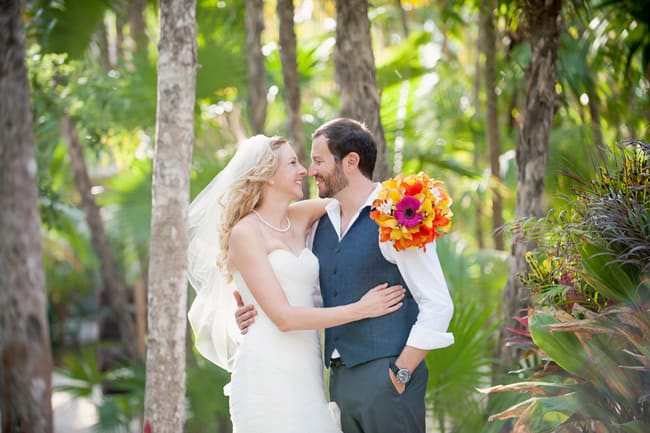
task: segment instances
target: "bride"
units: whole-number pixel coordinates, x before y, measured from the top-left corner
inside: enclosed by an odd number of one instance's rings
[[[267,432],[272,433],[341,433],[328,409],[324,390],[320,343],[316,330],[389,313],[401,308],[404,288],[385,284],[375,287],[355,303],[331,308],[314,308],[314,297],[318,279],[319,261],[305,245],[308,229],[324,212],[328,200],[318,199],[290,203],[302,197],[302,181],[306,173],[289,143],[283,138],[258,135],[243,142],[230,162],[190,205],[188,264],[189,281],[198,293],[188,314],[195,336],[195,346],[203,356],[232,373],[230,388],[230,411],[235,433]],[[238,289],[245,303],[254,304],[259,312],[255,327],[251,327],[246,335],[241,336],[234,318],[236,306],[232,293]]]

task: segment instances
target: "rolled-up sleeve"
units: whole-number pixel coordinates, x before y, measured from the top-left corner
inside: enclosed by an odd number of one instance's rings
[[[409,249],[397,252],[391,243],[379,242],[381,252],[388,261],[397,265],[402,276],[419,307],[419,313],[407,340],[407,345],[420,349],[428,350],[446,347],[454,343],[453,334],[447,331],[453,314],[453,305],[436,250],[436,243],[428,245],[426,252],[421,249]]]

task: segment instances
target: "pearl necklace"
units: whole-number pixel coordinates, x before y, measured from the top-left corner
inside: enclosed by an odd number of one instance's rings
[[[291,227],[291,222],[289,218],[287,216],[287,227],[285,228],[280,228],[276,227],[264,219],[257,211],[253,209],[252,211],[263,224],[275,231],[283,233],[288,231]]]

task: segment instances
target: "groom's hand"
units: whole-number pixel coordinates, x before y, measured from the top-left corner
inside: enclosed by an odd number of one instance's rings
[[[240,294],[238,291],[234,291],[233,293],[238,307],[235,313],[235,318],[242,335],[246,334],[249,326],[254,323],[254,317],[257,313],[255,307],[251,304],[244,306],[244,304]]]
[[[394,387],[398,394],[403,394],[405,390],[406,385],[398,382],[396,377],[392,370],[389,367],[388,372],[389,376],[392,383]]]

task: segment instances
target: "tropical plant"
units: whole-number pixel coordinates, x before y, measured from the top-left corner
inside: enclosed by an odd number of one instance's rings
[[[574,206],[575,211],[562,227],[567,234],[555,246],[556,256],[548,255],[548,243],[542,253],[547,256],[540,267],[530,255],[531,271],[523,280],[535,292],[544,294],[534,297],[534,306],[528,310],[528,325],[532,339],[544,364],[527,381],[489,388],[485,392],[528,391],[532,397],[490,418],[495,419],[517,418],[514,431],[555,432],[645,432],[650,428],[650,287],[650,224],[650,145],[640,142],[634,142],[620,150],[611,167],[601,166],[597,178],[590,182],[583,182]]]
[[[486,422],[486,401],[473,389],[485,386],[490,382],[490,367],[494,359],[494,337],[498,324],[492,316],[494,311],[498,310],[499,292],[507,277],[507,272],[505,256],[499,252],[487,251],[477,253],[467,249],[462,241],[453,233],[446,237],[436,240],[437,251],[454,301],[454,314],[448,329],[454,334],[455,343],[447,348],[433,350],[425,357],[429,373],[426,399],[432,411],[433,420],[439,432],[446,432],[451,426],[451,431],[481,431]],[[476,297],[476,290],[482,294]]]
[[[64,377],[63,383],[55,387],[56,391],[67,392],[76,398],[85,398],[96,406],[97,418],[97,423],[93,428],[99,432],[120,432],[129,433],[133,424],[139,424],[139,419],[144,406],[144,392],[145,372],[143,363],[139,361],[132,361],[126,358],[122,358],[109,368],[105,367],[108,354],[107,348],[94,345],[82,347],[78,352],[70,352],[61,357],[61,366],[57,369],[57,373]]]

